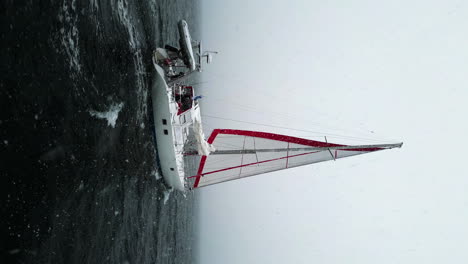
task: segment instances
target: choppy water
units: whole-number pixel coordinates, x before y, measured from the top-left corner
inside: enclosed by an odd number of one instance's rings
[[[165,44],[177,45],[177,20],[186,19],[191,27],[192,37],[197,37],[197,6],[192,0],[162,1],[153,0],[135,1],[126,0],[104,1],[96,0],[30,1],[6,0],[1,3],[1,46],[0,113],[1,177],[6,191],[2,191],[2,237],[7,239],[1,244],[4,263],[191,263],[193,195],[170,192],[158,175],[156,152],[150,119],[149,87],[151,83],[148,73],[152,70],[150,54],[155,47]]]

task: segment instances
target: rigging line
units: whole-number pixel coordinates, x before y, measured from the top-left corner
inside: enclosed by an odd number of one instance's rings
[[[265,111],[261,109],[263,108],[257,108],[253,106],[246,105],[240,104],[232,100],[220,99],[218,98],[220,97],[212,97],[217,100],[213,102],[215,102],[224,101],[229,103],[229,104],[238,106],[240,110],[249,111],[261,113],[268,113],[269,115],[274,114],[278,115],[276,116],[281,116],[286,119],[294,118],[294,115],[286,113],[280,112],[276,112],[271,110]]]
[[[231,143],[223,142],[216,142],[217,145],[221,147],[229,147],[237,149],[241,149],[241,147],[237,145]],[[204,126],[209,127],[213,130],[214,130],[214,126],[206,125],[205,124],[203,121],[202,123]]]
[[[216,73],[210,73],[210,75],[205,77],[208,77],[208,79],[212,79],[212,83],[218,81],[214,78],[219,76],[222,81],[219,82],[225,83],[225,81],[231,79],[231,82],[236,83],[244,83],[246,87],[250,87],[250,91],[259,95],[263,97],[268,97],[277,100],[281,100],[281,98],[272,95],[267,93],[264,93],[264,91],[260,91],[254,86],[249,82],[239,77],[235,77],[231,75],[227,75]]]
[[[251,107],[252,106],[243,105],[235,103],[231,100],[216,99],[219,101],[225,101],[231,103],[229,104],[237,105],[240,110],[251,112],[268,113],[269,115],[274,114],[282,120],[288,120],[292,119],[299,120],[294,115],[286,113],[282,113],[271,111],[264,111],[259,108]],[[345,129],[332,126],[325,126],[318,122],[310,120],[311,119],[306,119],[308,124],[313,124],[321,129],[329,130],[333,130],[347,133],[348,132],[355,134],[359,134],[363,137],[367,136],[369,131],[365,128],[349,129]],[[372,141],[379,142],[393,142],[398,140],[392,140],[380,138],[373,137]],[[325,134],[327,132],[320,132]],[[367,137],[366,140],[370,140]],[[216,98],[216,96],[212,98]]]
[[[188,82],[187,85],[195,86],[196,85],[207,83],[207,81],[198,81],[200,82],[196,82],[192,83]]]
[[[307,121],[307,123],[319,127],[319,129],[323,129],[331,131],[333,130],[338,131],[342,133],[350,133],[359,134],[363,137],[353,137],[377,142],[381,141],[382,142],[393,142],[398,140],[392,140],[380,138],[373,137],[372,139],[364,137],[368,135],[368,129],[359,128],[357,129],[347,129],[324,125],[316,121],[313,121],[309,119],[303,120],[297,119],[297,117],[291,114],[287,113],[271,111],[265,111],[260,108],[256,108],[251,106],[243,105],[230,100],[217,99],[217,101],[222,101],[229,102],[229,104],[237,105],[238,109],[249,112],[254,112],[266,114],[275,116],[281,120],[289,120],[294,119],[300,121]],[[321,132],[319,133],[329,134],[325,132]],[[218,97],[212,97],[216,99]]]
[[[221,99],[221,97],[217,96],[213,96],[211,97],[217,100],[212,102],[216,103],[218,101],[224,101],[236,105],[241,107],[239,108],[245,111],[250,111],[262,113],[268,113],[269,115],[274,114],[290,119],[292,118],[298,120],[293,114],[286,113],[280,112],[282,113],[269,110],[268,112],[263,110],[262,108],[257,108],[253,106],[245,105],[237,103],[238,102],[233,100],[227,99]],[[326,129],[338,130],[344,132],[352,131],[353,132],[357,132],[361,134],[370,132],[368,130],[368,129],[363,128],[353,129],[347,129],[339,128],[331,126],[323,126],[316,122],[309,119],[307,119],[307,122],[319,125]],[[379,140],[386,141],[394,141],[396,140],[381,139]]]
[[[363,134],[368,132],[367,129],[363,129],[366,131],[358,131],[354,129],[347,129],[332,127],[326,127],[325,125],[324,129],[331,130],[329,129],[338,130],[344,132],[353,131],[354,134],[354,132],[358,132],[359,134]],[[381,139],[374,139],[371,141],[380,142],[395,142],[398,140],[391,139],[393,140],[379,138]],[[263,96],[270,96],[271,98],[271,95],[266,94],[262,91],[255,91],[258,90],[254,87],[251,87],[251,92],[257,93],[262,95]],[[228,75],[230,76],[225,76],[221,79],[226,80],[226,78],[230,79],[235,78],[242,82],[249,83],[244,80],[245,79],[241,79]],[[294,116],[288,117],[288,115],[283,113],[275,113],[279,116],[281,115],[287,118],[294,118]],[[370,140],[366,138],[353,137],[355,139],[357,139]],[[320,125],[321,124],[311,121],[307,121],[309,122],[316,123],[314,124]],[[228,101],[232,102],[232,100],[225,100],[224,98],[224,101]],[[255,112],[262,112],[261,110],[259,111],[258,110]],[[214,75],[218,75],[219,78],[219,74],[211,74]],[[241,104],[237,104],[237,105],[242,106]],[[210,76],[211,79],[214,76]],[[253,106],[252,109],[256,109]],[[247,107],[251,107],[249,106],[244,106]],[[348,137],[346,138],[350,138],[352,137]]]
[[[305,132],[317,134],[318,135],[301,135],[298,137],[308,138],[313,140],[320,141],[321,136],[326,134],[331,136],[335,138],[350,139],[362,142],[367,142],[372,143],[370,142],[379,143],[393,143],[398,141],[396,140],[389,140],[374,138],[366,138],[354,136],[347,136],[338,134],[334,134],[329,132],[319,131],[321,132],[316,132],[308,130],[302,130],[290,128],[287,128],[279,126],[268,125],[260,123],[256,123],[238,120],[231,120],[237,122],[254,124],[259,125],[282,128],[290,130],[305,131]],[[218,117],[214,117],[213,115],[213,118],[218,118],[222,119],[224,118]],[[211,117],[208,114],[207,117]],[[228,119],[226,120],[230,120],[232,119]]]
[[[230,147],[238,150],[243,149],[240,146],[224,142],[222,143],[216,143],[217,146],[222,147]]]
[[[306,130],[300,129],[296,129],[287,127],[264,124],[246,121],[237,120],[233,119],[214,116],[204,114],[203,116],[206,117],[224,120],[243,123],[258,125],[260,125],[270,127],[278,128],[296,131],[304,132],[322,135],[323,134],[327,134],[331,136],[344,138],[351,139],[361,140],[370,141],[374,141],[378,142],[379,141],[390,142],[390,140],[376,140],[357,137],[348,136],[340,135],[341,134],[326,133],[315,131]]]
[[[356,133],[361,135],[364,136],[368,135],[369,130],[360,128],[356,129],[346,129],[330,126],[325,126],[320,123],[315,121],[311,121],[310,119],[306,119],[307,123],[315,126],[321,129],[333,131],[332,130],[348,133],[347,132],[356,134]],[[278,120],[290,120],[292,119],[302,121],[293,115],[292,114],[282,113],[271,111],[263,111],[259,109],[257,109],[253,107],[244,106],[239,104],[234,104],[240,106],[239,109],[244,111],[251,112],[255,112],[264,114],[268,113],[270,115],[276,115]],[[380,139],[374,138],[374,139],[370,141],[380,142],[378,141],[391,142],[396,140]],[[231,101],[226,101],[229,102]],[[368,140],[370,139],[365,139]]]
[[[206,127],[212,130],[216,129],[214,128],[216,127],[203,121],[202,122],[204,129]]]

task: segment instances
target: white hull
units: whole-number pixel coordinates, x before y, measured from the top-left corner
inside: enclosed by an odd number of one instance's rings
[[[168,185],[177,190],[184,191],[185,187],[184,156],[185,146],[189,149],[196,145],[199,155],[209,155],[214,149],[211,145],[206,142],[201,123],[201,118],[198,100],[202,96],[196,96],[195,91],[192,86],[184,85],[180,83],[197,69],[201,71],[200,65],[196,64],[194,50],[193,52],[192,42],[186,21],[182,20],[178,23],[180,39],[179,38],[180,49],[169,46],[165,48],[158,48],[154,51],[152,59],[155,70],[153,74],[152,95],[154,125],[159,162],[163,178]],[[189,135],[191,140],[195,140],[189,144]],[[201,53],[201,45],[199,45],[199,53]]]
[[[153,77],[152,92],[152,98],[154,122],[154,126],[159,159],[161,170],[163,177],[167,184],[175,189],[183,191],[184,187],[183,156],[176,148],[177,139],[175,135],[177,131],[174,127],[173,120],[175,119],[173,106],[170,101],[170,91],[164,77],[165,76],[164,71],[159,65],[154,64],[156,70]]]

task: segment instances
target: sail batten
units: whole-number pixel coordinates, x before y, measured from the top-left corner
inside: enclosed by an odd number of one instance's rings
[[[210,185],[218,183],[284,169],[352,156],[401,146],[401,144],[364,145],[350,146],[312,140],[264,132],[226,129],[215,129],[207,141],[217,149],[208,156],[202,156],[196,176],[189,177],[195,179],[194,188]]]

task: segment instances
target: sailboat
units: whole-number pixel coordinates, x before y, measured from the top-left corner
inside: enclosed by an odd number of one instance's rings
[[[152,92],[154,124],[161,171],[165,181],[170,187],[181,191],[203,187],[224,182],[276,171],[378,151],[387,149],[400,148],[403,143],[389,144],[357,145],[346,145],[320,141],[266,132],[230,129],[214,129],[206,141],[202,128],[200,109],[193,87],[177,83],[182,75],[173,73],[173,67],[181,64],[176,61],[183,62],[189,73],[195,70],[201,71],[201,57],[206,56],[209,63],[211,58],[201,51],[201,43],[193,45],[185,21],[180,21],[179,25],[182,47],[179,53],[175,47],[158,48],[153,57],[153,62],[156,69],[153,80]],[[195,155],[200,156],[195,175],[185,175],[185,157]],[[191,133],[195,138],[196,150],[186,150],[187,143]],[[194,45],[199,49],[198,53],[193,52]],[[198,55],[198,63],[195,62],[194,53]]]

